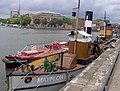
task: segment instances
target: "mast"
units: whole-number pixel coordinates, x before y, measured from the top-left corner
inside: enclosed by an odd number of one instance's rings
[[[78,6],[77,11],[76,24],[76,39],[75,39],[77,42],[78,32],[78,27],[79,19],[80,7],[80,0],[78,0]]]
[[[107,19],[106,14],[106,10],[103,18],[104,18],[104,37],[106,37],[106,17]]]
[[[79,19],[80,7],[80,0],[78,0],[78,6],[77,11],[76,24],[76,35],[75,39],[74,52],[75,55],[77,48],[77,44],[78,32],[78,27]]]

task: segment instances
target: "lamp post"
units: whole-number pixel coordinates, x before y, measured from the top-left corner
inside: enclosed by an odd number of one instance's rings
[[[120,28],[120,23],[118,23],[118,29],[117,27],[118,32],[117,30],[118,34],[117,32],[118,35],[118,38],[120,38],[120,31],[119,26]],[[120,19],[119,20],[120,22]]]
[[[18,9],[20,20],[20,29],[21,27],[21,0],[19,0],[19,11]]]

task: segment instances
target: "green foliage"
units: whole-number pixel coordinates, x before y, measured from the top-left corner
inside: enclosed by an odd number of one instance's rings
[[[58,19],[55,18],[53,19],[49,22],[49,25],[56,27],[56,26]]]
[[[15,24],[20,24],[20,17],[18,17],[15,22]]]
[[[29,24],[30,24],[31,20],[32,19],[28,16],[24,15],[22,16],[21,17],[21,24],[25,26]]]
[[[64,17],[63,19],[63,23],[68,24],[68,25],[71,24],[71,19],[67,17]]]
[[[103,20],[101,19],[97,19],[94,21],[103,22]],[[106,20],[106,23],[110,23],[110,20]]]
[[[101,19],[96,19],[95,21],[99,22],[103,22],[103,20]]]
[[[9,18],[8,19],[7,18],[8,24],[17,24],[18,20],[17,22],[17,18]]]
[[[48,23],[46,18],[42,20],[41,19],[41,23],[44,25],[46,25]]]
[[[33,24],[39,25],[40,24],[40,20],[41,19],[37,18],[33,21],[35,23]]]
[[[34,21],[33,21],[35,25],[37,25],[42,24],[42,26],[46,26],[47,23],[48,25],[49,26],[54,27],[58,26],[62,26],[64,24],[68,24],[68,25],[72,24],[72,20],[70,18],[64,17],[62,18],[64,19],[60,19],[54,18],[49,21],[48,22],[46,18],[40,20],[39,18],[34,19]]]
[[[120,25],[118,25],[118,29],[120,29]]]
[[[81,20],[86,20],[83,18],[78,18]]]
[[[20,17],[21,19],[21,24],[26,26],[26,25],[30,24],[31,19],[30,18],[30,17],[24,15]]]
[[[7,19],[4,19],[0,18],[0,22],[3,23],[7,23]]]
[[[25,26],[29,24],[30,24],[31,20],[31,18],[29,16],[25,15],[15,18],[9,18],[5,20],[6,22],[4,23],[13,24],[20,24],[20,21],[22,25]]]
[[[106,20],[106,23],[110,23],[110,20]]]
[[[63,23],[63,20],[59,19],[61,20],[58,20],[58,24],[60,27]]]

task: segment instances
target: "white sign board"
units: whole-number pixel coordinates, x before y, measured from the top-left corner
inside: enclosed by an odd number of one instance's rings
[[[92,21],[86,20],[85,23],[85,27],[92,27]]]

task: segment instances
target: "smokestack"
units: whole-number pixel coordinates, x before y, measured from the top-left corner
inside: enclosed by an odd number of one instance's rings
[[[92,11],[86,11],[85,16],[85,31],[89,34],[91,34],[92,27],[92,23],[93,13]]]

